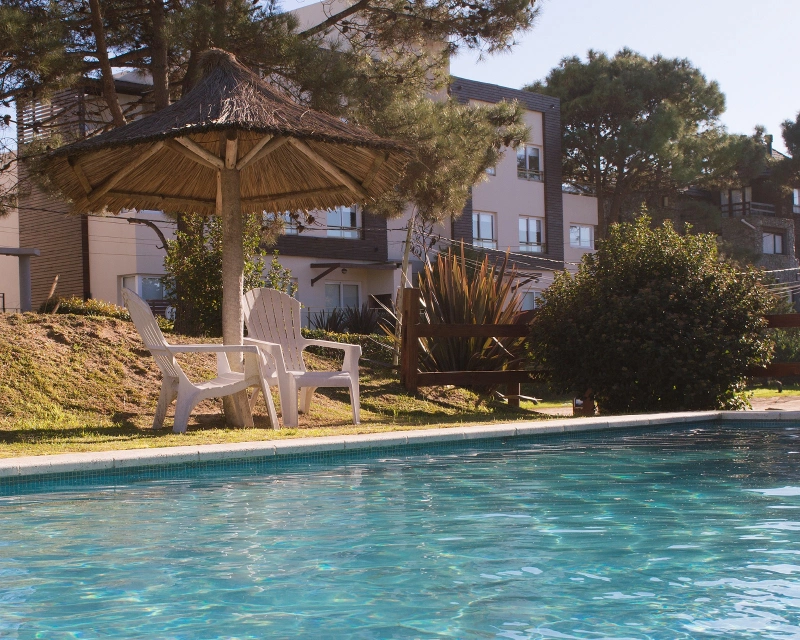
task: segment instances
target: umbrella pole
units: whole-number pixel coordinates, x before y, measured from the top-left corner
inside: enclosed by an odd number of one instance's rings
[[[244,261],[243,238],[243,220],[241,210],[240,173],[235,168],[236,148],[236,139],[226,138],[226,167],[218,171],[217,200],[219,213],[222,217],[223,237],[222,272],[223,295],[222,306],[222,327],[224,344],[243,344],[243,309],[242,304]],[[246,392],[223,398],[223,404],[226,420],[229,424],[239,427],[247,426],[252,427],[253,423]],[[228,354],[231,370],[243,371],[243,364],[240,354]]]

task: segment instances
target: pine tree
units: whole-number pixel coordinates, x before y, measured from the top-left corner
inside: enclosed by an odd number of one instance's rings
[[[585,61],[577,57],[566,58],[543,80],[529,85],[526,89],[560,98],[564,146],[564,179],[582,186],[597,196],[601,213],[600,234],[604,238],[609,225],[639,210],[643,201],[653,194],[672,195],[690,185],[710,185],[739,177],[763,165],[763,152],[759,155],[756,140],[743,136],[729,136],[718,120],[725,107],[725,99],[717,83],[709,80],[688,60],[658,56],[649,59],[628,49],[624,49],[612,57],[590,50]]]

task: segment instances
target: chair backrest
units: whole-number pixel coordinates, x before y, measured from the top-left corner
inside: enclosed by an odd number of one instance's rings
[[[173,355],[168,349],[168,345],[147,302],[127,288],[122,288],[122,295],[124,303],[130,314],[136,328],[146,347],[152,354],[159,368],[166,377],[180,378],[183,374]]]
[[[301,334],[301,303],[284,292],[267,288],[259,288],[246,292],[243,297],[244,315],[249,337],[259,340],[281,344],[285,365],[288,370],[306,371],[302,356],[304,340]]]

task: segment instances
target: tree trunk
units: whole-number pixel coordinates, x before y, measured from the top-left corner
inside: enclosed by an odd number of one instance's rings
[[[120,106],[114,83],[112,68],[109,59],[105,36],[105,30],[99,0],[89,0],[91,15],[92,28],[94,32],[96,44],[96,53],[100,64],[103,95],[111,114],[113,123],[117,127],[125,125],[126,120]]]
[[[621,190],[616,187],[610,203],[608,219],[608,226],[615,224],[620,222],[620,217],[622,206],[622,197]]]
[[[225,48],[226,40],[226,28],[227,0],[212,0],[214,17],[213,23],[211,29],[212,41],[215,47]]]
[[[151,73],[153,81],[155,109],[160,110],[170,105],[168,62],[168,46],[165,35],[165,12],[163,0],[150,0],[150,11],[153,33],[151,45]]]
[[[405,287],[409,285],[407,274],[410,262],[410,253],[415,217],[415,208],[409,219],[405,244],[401,268],[401,285],[397,295],[395,310],[396,319],[394,352],[393,359],[393,364],[398,366],[400,354],[400,342],[402,330],[402,323],[406,321],[402,315],[404,292]]]
[[[223,228],[222,281],[223,285],[222,318],[223,344],[232,345],[243,343],[243,308],[242,303],[244,270],[243,223],[241,208],[240,173],[235,168],[237,153],[237,142],[234,134],[220,137],[224,146],[226,167],[218,171],[218,209],[222,218]],[[237,427],[252,426],[252,418],[249,414],[246,392],[222,399],[227,423]],[[240,354],[228,353],[228,360],[233,371],[243,371],[243,365]]]
[[[597,198],[598,206],[598,235],[599,239],[605,239],[608,234],[608,223],[607,214],[605,210],[605,199],[603,191],[602,172],[602,168],[601,159],[598,152],[596,159],[595,168],[595,194]]]

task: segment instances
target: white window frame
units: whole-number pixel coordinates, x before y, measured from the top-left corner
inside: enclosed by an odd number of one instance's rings
[[[341,206],[326,210],[326,221],[327,237],[331,238],[352,239],[361,239],[363,222],[361,209],[356,205],[352,205],[348,207]],[[355,220],[355,226],[343,224],[342,219],[346,209],[348,215],[354,216]],[[331,224],[331,214],[338,214],[340,220],[340,224]]]
[[[542,182],[543,177],[543,150],[541,146],[530,144],[522,144],[517,147],[517,175],[519,179]],[[538,166],[532,167],[531,158],[536,157]],[[529,153],[533,150],[537,150],[536,154]]]
[[[357,302],[356,306],[360,307],[362,298],[360,282],[346,281],[324,281],[325,288],[329,285],[335,285],[339,287],[338,306],[332,307],[325,306],[324,310],[329,311],[335,308],[339,309],[346,308],[343,304],[343,285],[351,285],[357,287]]]
[[[120,276],[119,277],[119,297],[118,304],[122,304],[122,298],[121,294],[122,288],[126,286],[125,280],[129,278],[133,278],[135,279],[133,291],[138,295],[144,299],[142,288],[144,278],[155,278],[163,281],[165,274],[125,274]],[[152,300],[162,300],[165,298],[152,298]]]
[[[800,188],[793,188],[793,214],[800,214]]]
[[[594,250],[594,225],[587,225],[576,223],[570,223],[569,228],[569,239],[570,247],[574,248],[590,250]],[[580,236],[580,231],[588,228],[589,237],[588,244],[584,245]],[[573,243],[573,229],[579,229],[579,239],[577,243]]]
[[[531,216],[519,216],[518,226],[519,240],[519,251],[523,253],[542,253],[545,247],[544,242],[544,219],[539,217]],[[531,223],[534,223],[533,241],[531,241]],[[524,222],[525,226],[525,239],[522,238],[523,232],[521,227]],[[538,232],[534,227],[538,226]]]
[[[489,249],[497,249],[497,223],[496,214],[493,212],[477,211],[473,211],[473,246]],[[485,216],[490,218],[491,222],[491,237],[486,238],[479,235],[481,228],[481,218]]]
[[[528,311],[537,309],[539,306],[539,300],[541,296],[541,292],[536,290],[529,290],[522,293],[522,298],[521,311]],[[532,296],[532,306],[528,305],[529,296]]]
[[[783,255],[785,252],[785,238],[783,233],[775,231],[762,231],[762,253],[766,255]]]

